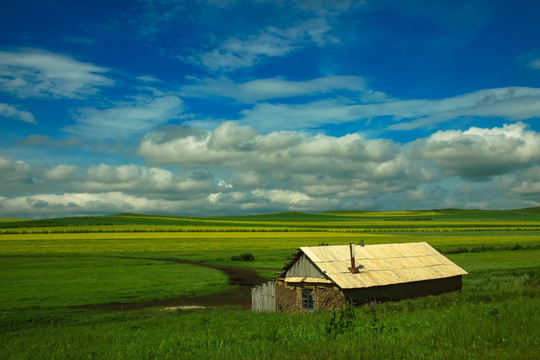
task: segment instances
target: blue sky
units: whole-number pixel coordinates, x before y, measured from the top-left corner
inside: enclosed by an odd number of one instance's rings
[[[128,212],[191,215],[251,214],[292,210],[316,212],[339,209],[392,210],[446,208],[508,209],[540,205],[540,3],[536,1],[394,1],[162,0],[73,2],[20,0],[0,3],[0,218],[36,218]]]

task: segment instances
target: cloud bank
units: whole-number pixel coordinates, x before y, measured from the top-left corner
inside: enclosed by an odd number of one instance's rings
[[[0,214],[81,214],[130,211],[139,212],[196,214],[245,213],[279,211],[286,209],[303,211],[364,208],[401,209],[405,203],[408,208],[451,207],[496,207],[504,203],[526,203],[532,206],[540,204],[540,190],[537,185],[540,174],[540,135],[521,122],[507,124],[501,127],[439,131],[427,137],[400,144],[388,139],[365,139],[354,133],[341,136],[285,131],[262,134],[252,127],[233,122],[226,122],[212,131],[171,125],[160,128],[146,135],[139,145],[138,154],[146,160],[148,166],[98,164],[85,167],[78,164],[61,164],[37,167],[6,156],[0,156],[0,169],[4,190],[0,203]],[[49,191],[60,187],[66,190],[60,194]],[[34,195],[17,195],[32,191]]]

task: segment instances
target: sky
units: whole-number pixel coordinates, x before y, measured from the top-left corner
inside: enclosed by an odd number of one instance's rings
[[[468,1],[320,0],[160,0],[114,1],[19,0],[0,3],[0,218],[43,218],[121,213],[125,212],[190,216],[257,214],[286,211],[375,210],[409,210],[446,208],[513,209],[540,205],[540,1],[474,0]]]

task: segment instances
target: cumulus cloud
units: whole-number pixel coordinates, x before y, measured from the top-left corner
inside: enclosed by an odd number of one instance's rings
[[[404,204],[416,204],[417,208],[424,206],[465,206],[472,204],[494,205],[493,195],[506,191],[508,183],[501,188],[490,187],[472,191],[475,196],[463,195],[463,191],[471,181],[489,183],[495,176],[510,175],[540,162],[540,135],[521,122],[508,124],[500,128],[473,128],[463,131],[440,131],[426,138],[403,144],[397,144],[387,140],[366,140],[356,133],[338,137],[319,134],[313,135],[292,131],[273,132],[265,135],[254,132],[253,128],[230,121],[211,131],[181,129],[176,137],[169,137],[165,142],[160,130],[149,134],[142,140],[138,152],[149,163],[155,165],[177,165],[185,169],[207,168],[216,171],[230,171],[235,175],[230,178],[236,194],[243,193],[246,197],[245,204],[277,205],[281,200],[290,207],[307,209],[317,203],[338,207],[349,207],[355,202],[372,206]],[[215,205],[231,201],[230,191],[223,190],[212,193],[210,198]],[[533,188],[534,181],[522,182],[508,195],[516,199],[519,193]],[[233,143],[219,142],[227,134],[238,134]]]
[[[265,58],[272,57],[282,57],[299,48],[311,45],[322,46],[330,42],[337,41],[326,33],[332,29],[324,18],[316,18],[304,21],[288,28],[268,27],[264,28],[255,35],[231,37],[224,41],[218,48],[191,58],[182,58],[183,60],[196,64],[200,64],[213,71],[231,71],[246,67],[250,67]]]
[[[121,192],[106,192],[102,193],[75,193],[53,194],[40,194],[28,196],[21,196],[10,198],[0,198],[0,214],[32,214],[36,216],[45,214],[59,216],[65,216],[69,214],[95,214],[129,212],[152,212],[161,208],[163,212],[173,212],[191,203],[184,201],[173,201],[161,199],[153,199],[125,194]]]
[[[388,140],[364,140],[357,133],[339,137],[326,136],[321,134],[311,137],[298,132],[281,132],[259,135],[252,127],[240,125],[234,122],[227,122],[212,131],[197,132],[196,135],[187,132],[181,136],[163,141],[163,130],[146,135],[139,146],[138,154],[144,157],[152,165],[178,165],[184,168],[223,168],[248,171],[253,170],[274,174],[278,177],[288,173],[311,172],[324,169],[324,172],[339,172],[355,170],[364,171],[370,176],[375,176],[385,168],[395,166],[394,161],[398,157],[396,144]]]
[[[309,196],[303,193],[294,191],[280,190],[282,189],[274,190],[268,190],[258,189],[253,191],[254,195],[267,198],[272,202],[287,204],[296,204],[308,201],[312,199]]]
[[[232,172],[231,180],[235,193],[250,192],[250,205],[264,200],[272,206],[281,202],[287,203],[290,209],[314,209],[317,203],[324,208],[335,205],[347,198],[395,192],[414,187],[417,181],[431,181],[432,177],[429,169],[411,161],[406,154],[407,150],[388,140],[366,140],[357,134],[335,137],[320,134],[313,136],[297,132],[278,132],[262,135],[250,127],[228,121],[213,131],[178,131],[180,136],[163,141],[162,130],[148,135],[142,140],[138,152],[150,165],[177,165],[185,169],[197,169],[201,168]],[[209,199],[214,203],[230,201],[227,188],[213,193]]]
[[[510,187],[509,192],[511,196],[514,196],[524,200],[531,206],[540,206],[540,166],[537,165],[523,171],[518,174],[513,182]]]
[[[36,124],[37,123],[32,113],[25,111],[19,110],[14,106],[8,104],[0,103],[0,117],[14,118],[20,120],[24,122]]]
[[[69,180],[73,180],[77,178],[81,170],[79,166],[74,165],[60,164],[45,172],[44,178],[50,181],[57,182],[63,182]]]
[[[86,181],[80,185],[81,191],[98,192],[109,190],[130,190],[140,191],[163,190],[170,189],[172,182],[172,173],[166,170],[157,168],[148,168],[135,165],[123,165],[115,167],[103,163],[96,166],[91,166],[88,170],[86,176]]]
[[[103,163],[89,166],[62,164],[38,166],[0,155],[0,179],[3,185],[3,197],[0,201],[0,214],[54,214],[58,216],[69,214],[113,213],[125,211],[200,215],[293,210],[304,211],[320,211],[334,209],[410,209],[448,207],[472,207],[501,208],[510,204],[518,206],[539,204],[540,160],[540,135],[520,122],[492,128],[472,128],[462,131],[440,131],[428,137],[403,144],[395,143],[389,140],[367,140],[356,134],[334,136],[288,131],[261,134],[253,128],[236,122],[227,122],[212,131],[168,125],[143,137],[138,152],[146,159],[147,167],[133,164],[116,166]]]
[[[136,97],[131,101],[117,102],[114,107],[102,110],[90,108],[85,108],[81,109],[76,117],[77,123],[66,127],[64,131],[84,138],[97,139],[113,139],[123,138],[149,131],[158,126],[166,123],[170,120],[178,117],[181,113],[183,109],[183,101],[175,95],[167,94],[159,94],[155,95],[141,95]]]
[[[140,166],[131,164],[129,165],[111,166],[103,163],[98,165],[90,166],[81,180],[73,185],[73,189],[81,192],[96,193],[111,191],[118,191],[133,194],[145,194],[145,196],[154,198],[163,197],[170,199],[180,197],[185,198],[205,196],[209,192],[213,191],[221,186],[214,184],[214,177],[198,178],[195,176],[184,175],[180,176],[162,168]]]
[[[241,102],[254,102],[267,99],[315,95],[327,93],[338,90],[347,90],[358,92],[366,90],[365,79],[355,76],[329,76],[327,77],[319,78],[306,81],[289,81],[279,78],[258,79],[242,83],[236,83],[225,77],[221,77],[216,79],[208,78],[200,80],[193,78],[198,83],[194,85],[185,85],[181,87],[182,95],[186,97],[204,97],[215,96],[233,98]]]
[[[31,97],[76,98],[82,98],[98,92],[101,87],[114,85],[112,81],[104,75],[108,69],[79,61],[67,56],[36,49],[22,49],[17,51],[0,51],[0,91],[4,91],[22,98]]]
[[[532,130],[528,130],[526,125],[520,122],[513,124],[505,125],[501,128],[484,129],[473,127],[465,131],[456,130],[446,131],[439,131],[427,138],[417,141],[416,148],[418,155],[423,158],[431,161],[451,174],[474,180],[484,180],[492,176],[508,173],[518,169],[528,167],[532,164],[540,162],[540,135]]]
[[[31,175],[31,166],[27,163],[23,161],[14,159],[8,156],[0,154],[0,181],[5,182],[15,182],[29,180]]]

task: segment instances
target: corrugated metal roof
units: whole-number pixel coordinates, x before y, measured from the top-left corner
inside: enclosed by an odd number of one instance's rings
[[[437,251],[427,243],[423,242],[416,243],[386,244],[359,246],[355,246],[355,254],[356,264],[359,268],[359,273],[354,274],[349,271],[350,263],[350,250],[348,245],[336,246],[305,247],[299,248],[325,275],[343,289],[347,289],[389,285],[393,284],[420,281],[450,277],[467,274],[467,272],[459,267]]]

